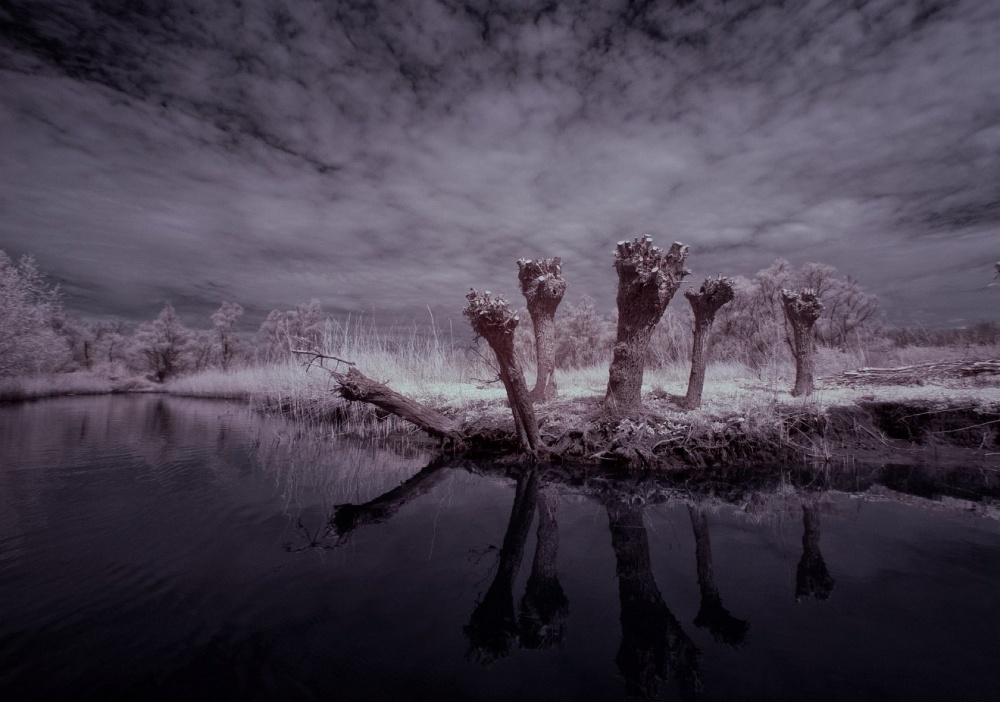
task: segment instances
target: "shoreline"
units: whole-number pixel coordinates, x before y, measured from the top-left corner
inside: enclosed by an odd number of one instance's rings
[[[682,398],[657,388],[644,393],[644,411],[634,419],[616,419],[608,414],[601,395],[577,394],[534,406],[548,462],[602,466],[633,471],[667,471],[776,464],[861,465],[960,465],[1000,471],[1000,387],[948,383],[913,387],[871,386],[853,390],[821,385],[811,398],[794,398],[772,386],[748,386],[728,395],[720,392],[697,411],[683,411],[677,404]],[[509,407],[502,396],[455,399],[444,393],[419,399],[456,422],[465,438],[461,447],[449,446],[424,434],[409,423],[367,405],[343,401],[330,392],[304,397],[248,391],[202,392],[151,385],[116,387],[106,379],[77,376],[74,381],[38,385],[30,395],[0,399],[0,405],[54,397],[111,394],[148,394],[244,402],[251,411],[273,412],[288,418],[336,425],[344,436],[400,438],[442,451],[516,462],[521,459]]]

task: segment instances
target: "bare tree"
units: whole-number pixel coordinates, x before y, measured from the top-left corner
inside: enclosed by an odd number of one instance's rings
[[[507,301],[501,296],[493,296],[488,290],[481,294],[473,289],[466,295],[469,302],[463,312],[467,316],[476,335],[486,340],[495,354],[499,368],[499,374],[507,393],[509,403],[514,417],[515,429],[523,449],[529,455],[537,457],[542,447],[538,432],[536,419],[521,367],[514,350],[514,333],[519,321],[518,317],[510,310]]]
[[[218,356],[219,363],[225,371],[228,367],[235,352],[234,338],[233,333],[237,322],[242,315],[244,311],[241,305],[228,301],[223,303],[217,311],[211,315],[211,320],[217,332]]]
[[[780,294],[785,315],[792,329],[792,352],[796,362],[796,373],[794,386],[791,392],[793,396],[810,395],[814,389],[815,359],[815,342],[813,332],[813,326],[824,308],[815,289],[807,288],[797,293],[783,288]]]
[[[258,329],[258,339],[263,351],[263,355],[270,360],[282,360],[290,356],[293,349],[319,350],[322,337],[324,316],[319,300],[313,299],[307,304],[297,305],[295,309],[284,312],[272,310]]]
[[[561,259],[557,257],[536,260],[518,259],[520,288],[527,302],[527,308],[531,317],[534,332],[537,370],[535,387],[530,394],[531,402],[544,402],[556,397],[557,391],[555,376],[556,337],[554,315],[566,291],[566,282],[561,276]]]
[[[613,411],[622,415],[632,415],[641,411],[641,389],[646,355],[653,330],[688,271],[684,265],[688,250],[687,246],[675,242],[667,252],[652,244],[652,239],[647,235],[629,242],[622,241],[617,244],[614,264],[619,280],[616,300],[618,311],[617,335],[610,367],[606,401]]]
[[[698,292],[691,290],[685,291],[685,296],[691,305],[694,316],[694,326],[690,376],[684,406],[690,410],[700,407],[705,379],[707,359],[707,341],[717,312],[724,305],[733,300],[735,294],[732,282],[727,278],[721,276],[706,279]]]

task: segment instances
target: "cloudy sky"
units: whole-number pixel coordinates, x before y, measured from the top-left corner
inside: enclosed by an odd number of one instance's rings
[[[258,314],[319,298],[330,313],[373,312],[382,319],[427,315],[426,307],[457,319],[470,285],[516,296],[516,258],[562,255],[571,301],[586,292],[610,311],[616,287],[611,254],[615,241],[649,232],[658,243],[689,243],[692,280],[717,273],[751,275],[777,258],[830,263],[879,295],[890,320],[937,325],[998,318],[998,287],[989,288],[1000,241],[1000,4],[981,0],[765,0],[530,2],[523,0],[231,0],[0,0],[0,247],[13,255],[31,253],[62,287],[68,307],[79,314],[148,318],[169,298],[193,326],[226,299]]]

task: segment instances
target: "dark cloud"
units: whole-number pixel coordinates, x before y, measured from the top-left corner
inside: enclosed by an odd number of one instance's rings
[[[0,249],[31,253],[63,282],[70,306],[82,312],[148,316],[169,296],[191,315],[204,316],[226,298],[259,312],[320,298],[328,309],[406,316],[430,307],[455,315],[470,284],[514,294],[516,258],[562,255],[573,295],[586,292],[611,308],[614,283],[609,254],[615,240],[644,233],[689,243],[696,274],[752,273],[777,257],[830,262],[884,298],[888,313],[898,320],[943,323],[990,316],[996,302],[986,287],[997,254],[1000,142],[1000,9],[974,0],[671,2],[342,1],[207,3],[196,0],[0,0]]]

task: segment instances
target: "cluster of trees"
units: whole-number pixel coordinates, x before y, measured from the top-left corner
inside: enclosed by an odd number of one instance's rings
[[[971,343],[994,343],[990,330],[997,326],[996,340],[1000,342],[1000,325],[986,322],[961,330],[929,330],[889,329],[882,323],[876,297],[864,291],[855,280],[824,264],[807,263],[797,268],[783,258],[751,277],[728,276],[734,292],[733,299],[718,310],[707,339],[714,359],[743,364],[753,369],[760,369],[777,358],[788,358],[791,329],[782,309],[780,290],[816,289],[824,308],[814,326],[815,341],[820,346],[845,350],[870,343],[875,337],[887,337],[903,345],[910,343],[930,344],[932,340],[970,337]],[[579,368],[607,362],[615,341],[617,315],[607,318],[599,313],[592,298],[584,295],[576,305],[565,304],[556,322],[556,363],[558,368]],[[648,349],[647,366],[654,367],[687,360],[692,349],[694,325],[689,309],[670,306],[653,332]],[[534,352],[528,335],[523,333],[518,348],[526,360],[534,364]]]
[[[76,320],[65,314],[57,287],[49,284],[33,259],[28,255],[16,261],[0,249],[0,377],[101,369],[139,373],[161,382],[180,373],[214,367],[226,370],[237,364],[288,358],[293,347],[317,348],[320,343],[326,318],[317,299],[288,311],[272,311],[259,328],[255,339],[237,329],[245,310],[235,302],[224,302],[210,317],[211,329],[194,330],[185,325],[169,301],[153,320],[135,325],[120,319]]]

